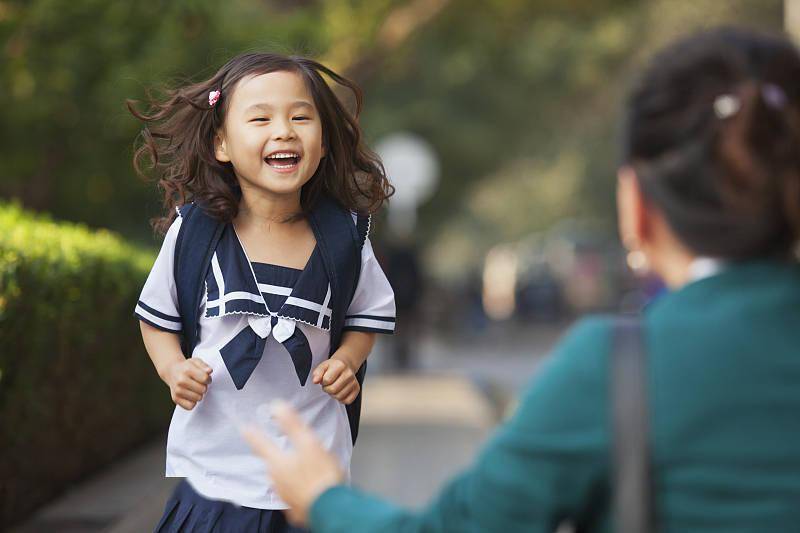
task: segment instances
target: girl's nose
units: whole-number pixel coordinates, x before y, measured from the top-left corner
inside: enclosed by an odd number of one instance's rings
[[[273,136],[276,140],[280,140],[295,139],[295,133],[292,124],[290,120],[275,120],[273,124],[274,124],[274,131]]]

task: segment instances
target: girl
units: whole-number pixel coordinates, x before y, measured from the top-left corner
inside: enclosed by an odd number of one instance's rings
[[[611,369],[619,354],[615,322],[606,318],[587,319],[571,331],[533,382],[514,417],[496,434],[472,468],[454,479],[431,505],[418,512],[408,511],[338,484],[345,477],[300,419],[284,406],[275,413],[298,448],[289,454],[256,432],[248,435],[267,461],[278,491],[292,504],[291,517],[321,533],[412,532],[551,532],[568,519],[581,531],[747,532],[797,531],[800,518],[800,361],[797,338],[800,327],[800,270],[796,253],[800,232],[800,56],[789,40],[737,30],[716,30],[693,36],[671,46],[655,58],[628,100],[626,158],[619,172],[618,203],[621,239],[631,250],[642,254],[672,290],[648,307],[641,323],[647,366],[641,377],[647,392],[646,407],[650,411],[649,464],[654,513],[632,517],[631,511],[646,510],[648,504],[620,507],[614,523],[611,510],[614,453],[636,449],[636,438],[612,446],[613,434]],[[616,472],[639,478],[646,469]],[[658,524],[628,520],[654,517]],[[636,503],[620,498],[617,504]]]
[[[208,80],[171,91],[164,100],[141,112],[129,101],[129,110],[145,124],[133,164],[141,174],[143,161],[149,159],[162,188],[167,215],[155,225],[167,235],[135,308],[148,354],[176,404],[167,440],[166,476],[184,478],[169,501],[156,531],[290,531],[280,511],[287,507],[263,475],[263,467],[236,431],[241,424],[256,424],[286,446],[288,441],[260,407],[279,397],[294,406],[322,437],[326,447],[347,470],[357,429],[361,378],[376,333],[393,333],[395,308],[392,290],[374,256],[368,236],[369,215],[381,207],[392,191],[378,158],[364,147],[356,119],[361,108],[361,92],[354,84],[311,59],[252,52],[233,58]],[[322,73],[354,93],[356,114],[351,116],[322,77]]]

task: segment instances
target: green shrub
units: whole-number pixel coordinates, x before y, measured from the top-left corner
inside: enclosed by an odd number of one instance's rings
[[[0,529],[30,512],[76,480],[105,465],[164,426],[170,412],[169,395],[157,377],[143,347],[133,311],[138,294],[154,259],[154,252],[132,246],[108,231],[92,231],[80,225],[57,223],[42,215],[35,215],[14,204],[0,204]]]

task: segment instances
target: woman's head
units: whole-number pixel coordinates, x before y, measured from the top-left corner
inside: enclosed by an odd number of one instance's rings
[[[145,123],[141,144],[134,157],[135,168],[142,174],[143,161],[149,158],[165,197],[166,216],[157,224],[162,231],[172,218],[175,205],[191,201],[200,202],[209,213],[223,221],[231,221],[238,212],[242,188],[257,188],[270,194],[293,194],[300,190],[303,211],[311,210],[321,194],[329,194],[350,210],[371,212],[377,210],[392,192],[379,159],[363,145],[357,120],[362,100],[361,90],[352,82],[310,59],[266,53],[247,53],[231,59],[210,79],[169,91],[163,102],[153,101],[148,112],[140,112],[129,102],[130,111]],[[355,100],[355,113],[350,114],[326,82],[323,75],[351,91]]]
[[[676,239],[690,254],[736,260],[788,253],[800,237],[800,54],[786,38],[733,29],[716,29],[685,38],[661,51],[651,62],[628,98],[621,191],[635,187],[640,202],[639,209],[631,208],[630,195],[622,194],[620,204],[622,239],[647,240],[646,217],[657,212]],[[625,175],[635,175],[635,180],[625,180]]]

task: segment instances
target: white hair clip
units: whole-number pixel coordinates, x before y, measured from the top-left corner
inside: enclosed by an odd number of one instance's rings
[[[741,102],[738,97],[728,94],[724,94],[717,97],[714,101],[713,107],[716,116],[720,119],[726,119],[737,113],[741,107]]]

